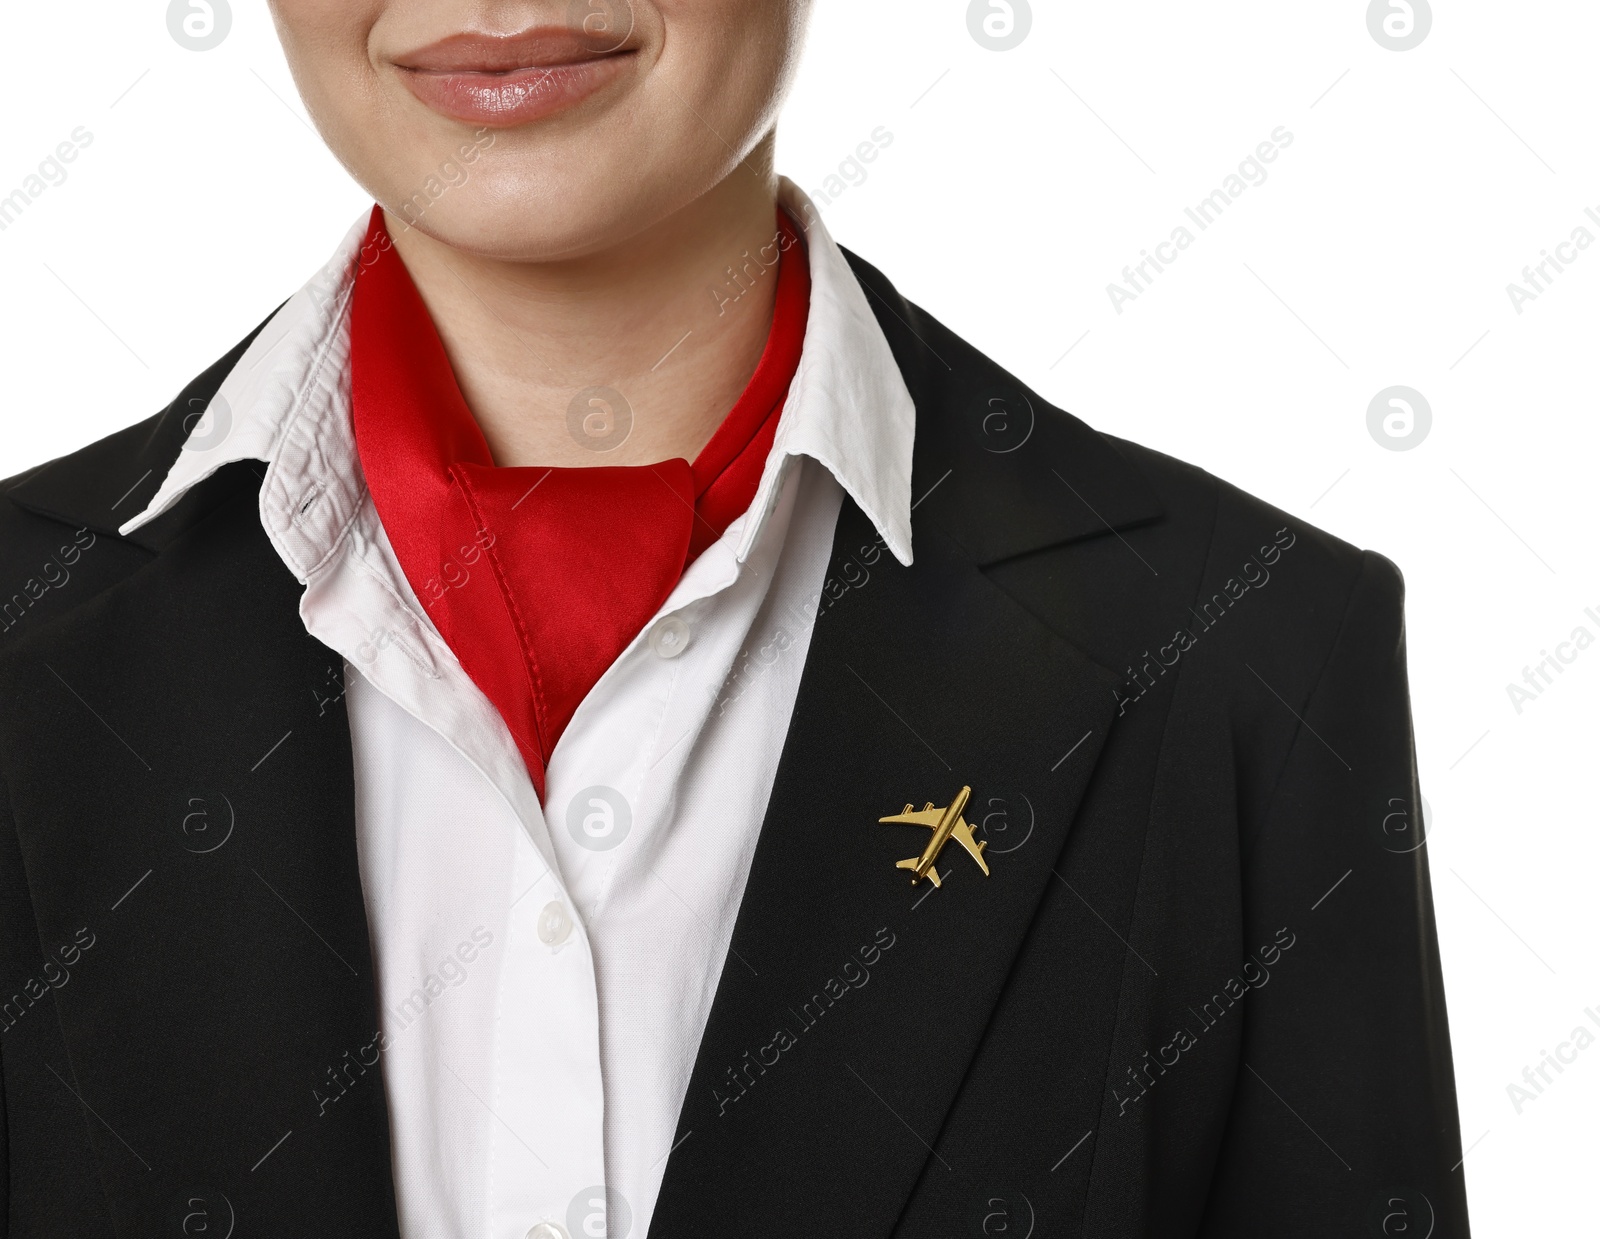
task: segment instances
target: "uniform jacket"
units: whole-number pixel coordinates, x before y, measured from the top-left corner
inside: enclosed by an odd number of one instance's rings
[[[1409,718],[1399,571],[1189,465],[1098,432],[1044,401],[899,295],[881,273],[851,256],[917,405],[913,567],[900,567],[847,498],[792,720],[732,941],[740,963],[723,970],[650,1229],[651,1237],[1243,1236],[1468,1233],[1450,1050]],[[322,648],[300,623],[297,587],[257,519],[258,467],[227,465],[155,522],[124,538],[116,528],[149,500],[243,343],[153,417],[0,485],[0,1217],[9,1236],[397,1235],[375,995],[356,854],[350,738]],[[893,863],[922,845],[920,833],[876,824],[908,801],[944,803],[965,784],[992,876],[951,847],[942,888],[912,887]],[[313,1094],[334,1066],[351,1084],[344,1102],[320,1115]],[[251,764],[287,731],[298,739],[257,770]]]

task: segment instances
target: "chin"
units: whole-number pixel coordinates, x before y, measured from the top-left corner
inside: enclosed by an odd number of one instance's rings
[[[507,167],[504,159],[494,166],[486,162],[456,185],[437,177],[419,193],[398,188],[376,195],[392,216],[435,240],[463,252],[505,261],[534,262],[581,258],[627,241],[690,203],[706,187],[687,176],[666,180],[616,174],[597,167],[592,157],[587,160],[570,159],[549,167]]]
[[[462,252],[503,261],[538,262],[580,257],[607,247],[623,225],[614,203],[603,202],[600,195],[569,196],[538,185],[503,194],[463,194],[457,202],[441,203],[419,218],[391,210],[391,214],[434,240]]]

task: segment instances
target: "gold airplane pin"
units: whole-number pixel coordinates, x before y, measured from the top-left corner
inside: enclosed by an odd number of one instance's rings
[[[961,816],[971,794],[971,787],[963,786],[948,807],[940,809],[928,801],[922,810],[915,811],[909,802],[900,814],[879,818],[880,823],[915,824],[933,829],[933,836],[920,856],[898,862],[895,867],[912,870],[911,885],[915,885],[926,876],[936,888],[942,884],[936,867],[940,852],[952,837],[967,851],[986,876],[991,872],[982,856],[987,842],[975,840],[972,826]]]

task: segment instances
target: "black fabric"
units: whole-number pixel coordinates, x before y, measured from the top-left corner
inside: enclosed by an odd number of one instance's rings
[[[651,1236],[1228,1236],[1468,1233],[1451,1062],[1409,726],[1400,574],[1382,557],[1354,549],[1187,465],[1095,432],[1042,400],[900,297],[879,272],[851,257],[917,402],[913,567],[901,568],[846,500],[780,769],[651,1226]],[[0,486],[0,1062],[9,1236],[224,1233],[396,1235],[371,957],[355,855],[353,783],[337,656],[304,634],[295,583],[260,530],[255,465],[228,466],[139,536],[117,538],[114,525],[147,503],[237,349],[152,420]],[[942,858],[943,888],[912,887],[894,862],[921,850],[924,832],[876,822],[909,801],[943,803],[968,783],[991,877],[953,847]]]

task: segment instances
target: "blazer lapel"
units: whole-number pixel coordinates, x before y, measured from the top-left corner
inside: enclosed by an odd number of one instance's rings
[[[691,1079],[651,1227],[653,1234],[798,1236],[841,1227],[859,1235],[889,1234],[920,1175],[958,1174],[936,1151],[942,1120],[962,1083],[1115,720],[1114,676],[991,584],[982,564],[1157,517],[1160,505],[1104,439],[1040,401],[897,296],[880,275],[856,263],[917,404],[915,566],[904,569],[883,553],[871,523],[847,500],[795,710],[723,974]],[[989,878],[954,844],[940,859],[943,887],[913,886],[895,863],[922,851],[926,831],[877,821],[908,803],[945,805],[964,783],[974,790],[966,817],[988,837]]]
[[[904,570],[886,557],[817,621],[794,715],[722,979],[683,1106],[678,1148],[669,1162],[653,1224],[654,1234],[801,1236],[848,1217],[852,1234],[888,1234],[919,1173],[954,1173],[932,1149],[1058,855],[1113,718],[1112,678],[999,594],[957,550],[918,531],[916,568]],[[998,803],[1020,822],[1015,832],[990,833],[988,878],[953,844],[941,856],[942,888],[913,887],[895,862],[919,854],[928,840],[923,829],[877,822],[909,802],[945,805],[964,783],[974,788],[967,820],[980,824]],[[837,539],[845,555],[872,543],[876,533],[857,509],[847,504]]]
[[[62,1105],[81,1114],[98,1158],[99,1176],[122,1234],[229,1232],[234,1218],[239,1232],[397,1234],[371,958],[356,860],[351,752],[337,658],[306,634],[298,614],[299,589],[261,530],[249,466],[241,463],[206,484],[208,513],[174,512],[147,535],[163,552],[87,604],[10,649],[0,667],[6,780],[43,948],[75,945],[74,965],[53,995],[65,1047],[65,1059],[43,1064],[60,1078]],[[158,423],[149,438],[159,456],[164,432]]]

